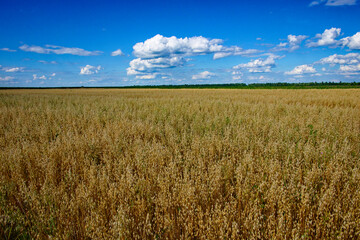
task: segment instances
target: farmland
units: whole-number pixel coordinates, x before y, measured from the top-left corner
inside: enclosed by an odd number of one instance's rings
[[[360,237],[360,89],[108,89],[34,89],[30,90],[0,90],[0,238],[7,239],[21,238],[98,239],[355,239]]]

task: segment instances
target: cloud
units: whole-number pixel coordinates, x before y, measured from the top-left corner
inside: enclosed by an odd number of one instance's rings
[[[267,77],[262,75],[258,76],[248,76],[247,79],[252,81],[265,82],[271,82],[275,80],[272,78]]]
[[[238,80],[242,79],[243,73],[240,71],[235,70],[231,72],[232,76],[233,81],[234,80]]]
[[[231,47],[224,47],[222,50],[222,51],[214,53],[213,58],[214,60],[222,58],[229,56],[250,56],[254,54],[260,53],[262,51],[255,49],[243,49],[239,47],[235,46]]]
[[[316,38],[320,39],[314,42],[309,42],[307,45],[307,47],[311,47],[328,46],[335,45],[339,42],[335,39],[340,36],[341,32],[341,28],[330,28],[332,29],[327,29],[321,34],[316,34],[315,38]]]
[[[98,81],[98,80],[93,79],[89,79],[91,80],[83,81],[78,82],[81,84],[94,83]]]
[[[43,54],[52,54],[50,53],[59,54],[68,54],[82,56],[91,56],[98,55],[102,53],[101,51],[89,51],[79,48],[72,48],[59,46],[51,45],[45,45],[45,47],[37,46],[30,46],[25,44],[25,45],[20,46],[19,49],[20,49],[27,52],[33,52]]]
[[[137,79],[141,79],[145,80],[148,79],[152,79],[156,78],[157,74],[148,74],[144,75],[140,75],[136,76]]]
[[[308,5],[311,7],[311,6],[315,6],[320,4],[325,3],[326,6],[337,6],[352,5],[356,5],[356,0],[317,0],[312,2]]]
[[[360,54],[358,53],[349,53],[345,55],[343,55],[335,54],[321,59],[317,62],[315,63],[322,64],[328,64],[332,65],[339,64],[346,65],[351,64],[355,64],[360,63]]]
[[[81,68],[80,75],[89,75],[97,73],[102,69],[100,65],[96,67],[97,66],[86,65],[85,67]]]
[[[357,32],[356,34],[350,37],[346,37],[340,40],[340,41],[343,46],[347,46],[350,49],[360,49],[360,32]]]
[[[130,75],[146,74],[147,73],[152,72],[157,69],[171,68],[184,65],[186,61],[183,57],[177,56],[172,57],[166,58],[166,57],[150,59],[143,59],[139,58],[135,59],[130,62],[130,66],[127,70],[127,74]]]
[[[309,4],[310,7],[313,6],[319,5],[320,4],[326,0],[320,0],[318,1],[314,1]]]
[[[159,34],[158,34],[153,37],[143,42],[136,43],[133,47],[133,54],[138,58],[130,61],[130,66],[127,70],[127,74],[130,75],[146,74],[158,71],[161,69],[182,66],[189,60],[188,57],[200,55],[213,54],[213,59],[217,59],[233,55],[243,55],[245,56],[261,52],[259,50],[251,49],[243,49],[237,46],[232,46],[228,47],[222,45],[223,40],[219,39],[209,39],[201,36],[180,38],[174,36],[170,37],[165,37]]]
[[[356,5],[356,0],[328,0],[326,4],[324,5],[331,6],[337,6],[352,5]]]
[[[306,39],[309,36],[303,35],[293,35],[289,34],[287,38],[287,42],[282,43],[278,44],[275,48],[271,49],[274,51],[290,51],[290,52],[295,50],[299,48],[302,41]]]
[[[49,61],[39,60],[38,62],[45,64],[57,64],[57,62],[55,61]]]
[[[203,71],[205,72],[202,72],[198,74],[193,75],[192,78],[193,80],[204,79],[210,79],[211,77],[217,75],[208,71]]]
[[[5,68],[1,69],[4,70],[6,72],[23,72],[23,69],[25,68],[21,67],[15,67],[13,68]]]
[[[309,65],[305,65],[307,64],[303,65],[297,66],[291,71],[285,72],[286,75],[299,75],[307,73],[316,73],[316,71],[314,67]]]
[[[321,64],[328,64],[332,66],[339,65],[340,65],[339,70],[341,75],[359,75],[360,73],[360,54],[358,53],[349,53],[345,55],[341,55],[335,54],[325,58],[320,59],[319,61],[314,63]],[[327,69],[323,70],[324,71]]]
[[[347,47],[352,50],[356,50],[360,49],[360,32],[358,32],[352,36],[343,38],[339,40],[335,40],[341,35],[341,28],[330,28],[332,29],[327,29],[321,34],[316,34],[315,38],[319,38],[318,39],[317,41],[309,42],[306,47],[315,47],[324,46],[339,47],[337,46]]]
[[[123,56],[124,54],[121,49],[119,49],[111,53],[111,56]]]
[[[319,73],[316,73],[309,75],[313,77],[316,76],[321,76],[323,75]]]
[[[14,50],[7,48],[1,48],[0,51],[14,52],[16,52],[16,50]]]
[[[306,39],[309,36],[301,35],[290,35],[292,34],[288,35],[288,40],[290,48],[291,49],[295,47],[296,47],[297,50],[298,46],[299,45],[300,45],[302,41]]]
[[[360,71],[360,64],[356,64],[358,65],[341,65],[339,69],[342,72],[356,72]]]
[[[0,81],[10,81],[14,79],[14,77],[10,76],[6,76],[4,77],[0,77]]]
[[[201,36],[197,37],[183,38],[178,38],[174,36],[170,37],[165,37],[159,34],[143,42],[136,43],[133,47],[134,51],[133,53],[136,57],[145,59],[149,58],[170,57],[176,55],[182,55],[189,56],[203,54],[211,53],[220,51],[224,47],[219,44],[223,41],[219,39],[214,39],[210,40],[206,38]]]
[[[275,60],[280,58],[280,56],[273,54],[269,54],[269,56],[265,59],[258,59],[250,61],[249,63],[241,64],[234,66],[233,69],[246,69],[250,72],[252,73],[271,72],[271,69],[276,66],[275,64]]]
[[[45,75],[43,75],[39,77],[38,78],[37,74],[33,74],[33,80],[38,80],[38,79],[42,80],[46,80],[47,79]]]
[[[31,75],[33,76],[33,80],[45,80],[49,79],[50,80],[57,75],[55,74],[57,73],[53,73],[47,76],[45,75],[39,76],[36,74]],[[32,82],[29,80],[27,81],[25,82]]]

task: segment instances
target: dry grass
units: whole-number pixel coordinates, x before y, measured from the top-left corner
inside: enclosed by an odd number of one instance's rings
[[[360,239],[360,90],[140,90],[84,90],[2,90],[0,96],[0,238],[7,239],[21,238],[98,239]]]

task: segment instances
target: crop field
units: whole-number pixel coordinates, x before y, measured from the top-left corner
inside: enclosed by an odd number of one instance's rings
[[[255,90],[237,89],[79,89],[35,90],[0,90],[0,239],[272,239],[360,239],[360,89]]]

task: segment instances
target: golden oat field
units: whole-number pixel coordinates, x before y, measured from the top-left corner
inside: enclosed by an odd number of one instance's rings
[[[0,239],[360,239],[360,89],[304,90],[229,90],[184,89],[180,90],[140,89],[60,89],[34,90],[0,90]]]

